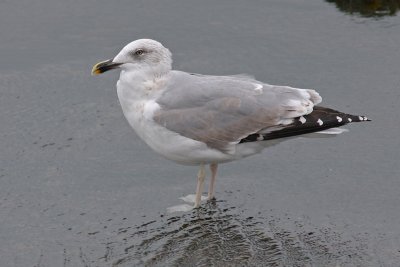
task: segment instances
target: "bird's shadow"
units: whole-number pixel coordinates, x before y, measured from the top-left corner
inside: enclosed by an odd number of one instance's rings
[[[103,260],[112,266],[335,266],[349,263],[353,264],[363,262],[362,254],[354,245],[354,240],[344,241],[340,234],[334,232],[328,228],[320,229],[309,225],[305,227],[304,222],[289,219],[267,218],[262,213],[255,216],[248,216],[247,212],[232,206],[227,206],[225,201],[210,201],[201,207],[190,212],[172,216],[165,215],[161,220],[153,220],[138,226],[119,229],[118,233],[107,242],[107,251]],[[293,226],[288,228],[285,220],[291,220]]]

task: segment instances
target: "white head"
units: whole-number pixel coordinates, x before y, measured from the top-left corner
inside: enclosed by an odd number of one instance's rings
[[[113,59],[100,62],[95,65],[92,70],[92,75],[100,74],[111,69],[120,68],[126,71],[140,71],[149,72],[155,75],[161,75],[170,71],[171,70],[172,60],[170,51],[157,41],[149,39],[140,39],[127,44]]]

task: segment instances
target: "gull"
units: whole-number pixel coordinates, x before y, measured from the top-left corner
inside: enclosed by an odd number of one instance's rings
[[[218,164],[241,159],[259,153],[265,148],[284,140],[303,135],[307,136],[312,133],[320,135],[336,135],[346,131],[337,127],[353,122],[368,121],[368,117],[351,115],[318,105],[322,99],[316,90],[266,84],[247,75],[218,76],[194,74],[172,69],[172,56],[170,51],[159,42],[149,39],[139,39],[128,44],[112,59],[100,62],[93,66],[92,74],[97,75],[113,69],[120,69],[120,75],[117,84],[117,92],[124,116],[140,138],[157,153],[168,159],[181,164],[199,166],[196,194],[186,198],[194,202],[194,208],[199,207],[201,202],[205,178],[205,166],[209,165],[211,173],[208,195],[209,200],[214,198],[216,176]]]

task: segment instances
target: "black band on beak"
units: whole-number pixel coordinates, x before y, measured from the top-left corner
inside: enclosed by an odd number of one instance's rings
[[[112,61],[112,59],[104,61],[98,63],[93,66],[92,71],[92,75],[97,75],[105,72],[109,70],[114,69],[121,65],[123,63],[116,63]]]

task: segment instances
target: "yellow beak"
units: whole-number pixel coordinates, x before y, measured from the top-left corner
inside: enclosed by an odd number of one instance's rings
[[[105,72],[109,70],[114,69],[121,65],[123,63],[117,63],[112,61],[112,59],[108,60],[102,61],[94,65],[91,72],[92,75],[97,75]]]

